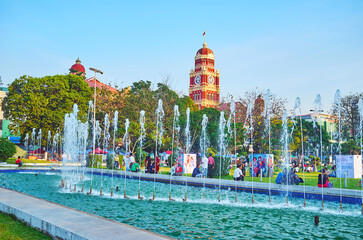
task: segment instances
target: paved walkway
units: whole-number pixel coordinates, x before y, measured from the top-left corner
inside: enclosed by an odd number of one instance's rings
[[[0,211],[6,213],[13,214],[19,219],[27,223],[31,226],[46,232],[55,238],[65,239],[80,240],[90,239],[93,240],[127,240],[131,239],[140,240],[152,240],[171,239],[171,238],[154,233],[124,224],[107,219],[77,210],[24,194],[11,190],[5,189],[0,187]]]

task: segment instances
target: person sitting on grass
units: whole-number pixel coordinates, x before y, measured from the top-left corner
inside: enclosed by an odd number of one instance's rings
[[[23,164],[20,158],[20,157],[19,155],[15,163],[18,164],[18,167],[22,167]]]
[[[275,180],[276,184],[286,184],[286,178],[287,180],[286,175],[286,171],[287,171],[285,167],[284,170],[278,174],[278,175]]]
[[[235,181],[244,181],[244,176],[242,172],[242,165],[240,164],[238,164],[237,167],[234,172],[233,177]]]
[[[200,164],[196,164],[198,165],[194,168],[192,175],[192,177],[202,177],[202,174],[200,170]]]
[[[134,163],[133,163],[131,168],[131,172],[136,172],[140,171],[140,167],[138,163],[136,162]]]
[[[325,169],[322,169],[322,173],[319,174],[318,179],[318,187],[328,188],[332,188],[333,186],[333,184],[329,182],[329,178],[327,174],[326,173]]]
[[[154,174],[155,172],[155,165],[153,160],[152,159],[150,165],[149,163],[148,173]]]
[[[176,173],[176,168],[177,164],[175,162],[171,168],[170,168],[169,172],[171,176],[174,176]]]
[[[175,175],[178,176],[182,176],[183,172],[183,169],[181,165],[179,164],[178,164],[175,171]]]

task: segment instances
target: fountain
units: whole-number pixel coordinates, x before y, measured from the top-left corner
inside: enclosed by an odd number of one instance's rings
[[[111,197],[113,196],[113,192],[114,178],[114,172],[113,170],[115,166],[115,161],[116,155],[115,150],[115,146],[116,132],[118,128],[117,129],[118,119],[118,111],[115,111],[113,121],[113,154],[111,163],[112,165],[112,170],[111,187]]]
[[[124,198],[128,198],[126,194],[126,179],[127,179],[126,175],[126,171],[130,170],[129,169],[128,165],[130,164],[128,157],[129,138],[128,134],[128,130],[130,123],[129,124],[129,119],[126,119],[125,124],[125,133],[122,140],[124,145],[125,145],[126,159],[124,160],[125,164],[124,177]]]
[[[171,166],[173,166],[174,156],[175,155],[178,157],[179,151],[178,145],[179,139],[180,130],[179,121],[180,114],[179,111],[179,106],[175,104],[174,109],[173,125],[172,140],[172,149],[171,162]],[[171,197],[172,183],[172,177],[170,174],[170,188],[169,197],[169,201],[176,201]],[[175,136],[176,138],[176,146],[175,148],[177,153],[178,154],[174,154],[174,146]]]
[[[320,132],[319,130],[320,136],[320,147],[321,165],[321,180],[323,184],[323,163],[322,144],[322,122],[321,118],[322,108],[321,97],[318,93],[314,102],[314,119],[313,124],[314,122],[314,129],[316,126],[316,122],[320,123],[319,124]],[[322,193],[322,211],[324,208],[324,187],[321,187]]]
[[[159,99],[158,102],[158,106],[156,110],[156,125],[155,144],[155,170],[156,168],[156,159],[158,155],[158,144],[159,146],[162,144],[163,128],[163,121],[162,121],[164,116],[163,103],[161,99]],[[152,200],[155,200],[155,192],[156,188],[155,181],[156,175],[154,175],[154,189],[153,193]]]
[[[186,111],[186,115],[187,119],[186,120],[185,137],[186,141],[185,146],[185,153],[188,155],[191,147],[191,143],[190,126],[190,108],[188,107]],[[185,173],[185,199],[184,197],[183,201],[187,201],[187,168],[184,169]]]
[[[220,163],[219,164],[219,196],[218,200],[220,203],[221,199],[221,179],[222,171],[221,173],[222,161],[222,155],[223,157],[225,156],[226,142],[226,136],[225,132],[226,122],[223,111],[220,112],[219,127],[219,156],[220,154],[219,159]]]
[[[362,167],[363,165],[363,131],[363,100],[361,97],[358,102],[358,108],[359,114],[360,120],[359,118],[360,134],[360,143],[361,153]],[[363,175],[362,173],[361,181],[362,199],[362,216],[363,214],[363,180]]]
[[[269,145],[268,150],[269,156],[271,153],[271,114],[270,97],[271,99],[270,89],[267,89],[266,93],[264,97],[264,110],[263,115],[265,118],[265,128],[267,124],[268,132],[268,141]],[[271,205],[271,172],[273,172],[272,169],[270,161],[268,163],[268,167],[269,185],[269,202]]]
[[[103,149],[108,149],[109,139],[110,141],[109,126],[110,126],[109,117],[107,113],[106,112],[104,120],[104,124],[103,141]],[[103,170],[101,173],[101,184],[100,193],[101,197],[103,195],[102,192],[103,174]],[[102,161],[101,162],[102,164]]]
[[[290,163],[289,144],[288,123],[287,120],[287,112],[285,109],[283,114],[282,121],[282,129],[281,142],[283,146],[284,160],[284,172],[286,168],[286,205],[290,204],[289,203],[289,197],[288,199],[289,193],[289,181],[290,167]]]
[[[334,104],[337,109],[338,117],[338,121],[339,125],[338,130],[338,143],[339,155],[341,155],[341,97],[340,90],[338,89],[335,94],[334,99]],[[340,211],[343,211],[342,204],[342,195],[341,188],[342,184],[341,181],[341,177],[340,180]],[[340,172],[342,171],[341,167],[341,163],[340,166]]]
[[[293,237],[309,238],[314,226],[310,225],[314,216],[319,212],[321,223],[327,224],[322,229],[314,233],[314,238],[344,238],[348,232],[351,238],[360,238],[360,219],[354,205],[348,203],[344,213],[335,211],[339,203],[324,204],[323,201],[334,201],[334,196],[322,193],[322,206],[325,212],[321,212],[316,200],[307,200],[309,207],[301,208],[299,199],[294,197],[300,194],[299,186],[287,186],[285,191],[269,181],[268,187],[262,183],[254,183],[252,174],[252,182],[246,182],[242,185],[237,183],[221,179],[222,157],[226,156],[227,143],[233,136],[236,142],[235,120],[235,104],[231,103],[231,113],[227,121],[222,111],[219,117],[218,150],[219,156],[219,179],[201,179],[175,176],[175,177],[154,174],[153,179],[147,174],[140,173],[136,174],[113,170],[114,162],[112,162],[112,170],[94,169],[94,150],[91,166],[92,172],[88,174],[86,166],[82,163],[86,158],[90,138],[94,139],[98,147],[107,148],[110,141],[108,115],[105,116],[104,126],[102,130],[99,123],[95,121],[94,136],[89,135],[90,122],[83,123],[78,120],[78,105],[73,106],[73,112],[65,116],[63,144],[64,151],[61,177],[65,188],[59,189],[54,182],[59,181],[60,176],[40,174],[36,181],[28,175],[19,173],[12,177],[0,171],[0,185],[66,205],[140,227],[176,238],[234,238],[243,234],[248,238],[264,237],[269,238],[288,238],[287,232],[297,234]],[[281,140],[285,157],[285,167],[290,168],[289,139],[295,127],[296,111],[301,112],[300,99],[296,98],[292,119],[293,125],[289,132],[287,114],[285,110],[282,120],[282,133]],[[164,113],[161,99],[156,112],[155,157],[159,149],[163,132],[163,119]],[[179,124],[179,107],[174,105],[171,164],[175,161],[174,152],[178,152]],[[199,146],[204,157],[209,146],[208,131],[208,117],[204,113],[202,123]],[[253,156],[253,106],[251,102],[248,106],[245,124]],[[145,111],[140,111],[140,154],[142,151],[145,137]],[[191,147],[190,132],[190,111],[186,110],[187,122],[185,130],[186,142],[186,153],[190,152]],[[265,100],[265,113],[269,134],[269,154],[271,150],[270,109],[269,102]],[[130,121],[126,119],[123,141],[128,153],[130,144],[129,131]],[[114,184],[114,177],[125,181],[123,194],[113,190]],[[115,152],[115,139],[117,128],[118,112],[115,112],[113,120],[113,155]],[[92,190],[92,183],[95,191],[100,190],[100,195],[87,196],[83,191],[84,185]],[[56,153],[61,138],[57,129],[53,137],[53,148]],[[306,194],[304,185],[303,190],[305,207],[305,195],[316,198],[314,192],[315,187],[308,187]],[[360,130],[362,135],[363,104],[361,99],[358,104],[360,116]],[[340,206],[352,198],[347,194],[340,193]],[[231,193],[235,193],[235,202],[220,197]],[[151,193],[153,202],[137,200]],[[262,228],[255,228],[250,219],[255,219],[257,226],[265,226]],[[319,100],[316,100],[316,113],[320,113]],[[301,134],[302,144],[301,157],[304,158],[303,136]],[[294,224],[285,224],[295,221],[299,218],[299,228]],[[111,194],[102,191],[102,189],[111,189]],[[271,205],[271,195],[277,196]],[[35,185],[30,189],[25,188],[31,183]],[[268,91],[264,99],[270,99]],[[236,143],[234,143],[234,153],[236,156]],[[265,195],[258,193],[263,193],[269,196],[268,202]],[[158,188],[158,198],[154,195]],[[285,193],[287,197],[277,197]],[[248,202],[252,195],[252,204]],[[219,226],[211,229],[207,226]],[[244,213],[235,215],[236,211]],[[19,181],[26,183],[20,186]],[[204,193],[201,200],[201,189]]]
[[[251,191],[252,189],[251,195],[252,203],[254,203],[254,194],[253,196],[254,190],[254,184],[253,186],[254,180],[254,174],[253,170],[255,166],[254,167],[253,156],[253,119],[252,110],[253,106],[252,103],[249,103],[247,107],[246,116],[244,123],[244,128],[246,129],[245,143],[250,146],[251,157],[250,160],[250,174],[252,178],[252,182]],[[249,120],[249,126],[247,125],[248,123],[248,118]],[[247,137],[248,140],[246,140]]]
[[[206,114],[203,114],[202,127],[202,129],[200,139],[200,148],[202,152],[203,156],[201,157],[206,158],[206,152],[207,148],[209,145],[209,140],[207,134],[208,116],[207,118]],[[203,199],[205,199],[205,177],[206,179],[205,173],[203,173]],[[204,159],[204,161],[209,161],[205,159]]]
[[[146,136],[145,125],[145,112],[146,111],[142,110],[140,112],[140,120],[139,118],[140,126],[140,135],[139,139],[140,143],[140,159],[139,157],[140,166],[141,166],[143,146],[143,141]],[[140,169],[139,176],[139,184],[138,199],[142,200],[144,198],[140,196],[141,180],[141,171]]]

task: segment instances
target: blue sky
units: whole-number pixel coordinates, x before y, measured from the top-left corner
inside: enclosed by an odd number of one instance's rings
[[[189,73],[194,64],[194,57],[197,50],[201,48],[204,40],[202,34],[206,29],[208,46],[215,52],[216,65],[221,75],[220,80],[222,96],[231,94],[237,98],[247,91],[255,89],[270,90],[279,97],[289,100],[288,108],[292,108],[296,97],[300,97],[304,113],[310,109],[317,93],[321,93],[324,111],[330,109],[336,89],[340,89],[343,95],[363,90],[363,1],[209,1],[8,1],[0,0],[0,75],[4,83],[8,84],[21,75],[39,76],[65,74],[79,56],[91,77],[88,67],[95,67],[106,72],[100,80],[124,87],[139,80],[161,81],[164,75],[170,74],[174,90],[187,93],[189,85]]]

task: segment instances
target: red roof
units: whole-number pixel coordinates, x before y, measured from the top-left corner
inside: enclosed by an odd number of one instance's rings
[[[81,62],[79,58],[75,61],[77,62],[73,65],[72,65],[71,69],[76,71],[85,73],[85,69],[83,65],[82,66]]]
[[[96,78],[96,87],[102,89],[104,88],[108,90],[109,91],[113,92],[117,92],[117,89],[116,89],[101,82]],[[94,88],[95,84],[95,80],[93,79],[96,77],[92,77],[85,80],[88,83],[89,87]]]
[[[203,45],[203,48],[202,48],[197,51],[197,55],[198,53],[202,55],[214,54],[212,50],[208,48],[207,49],[207,45],[205,42]]]
[[[83,65],[81,64],[75,64],[73,65],[72,65],[71,69],[76,70],[80,72],[85,72],[85,69]]]

